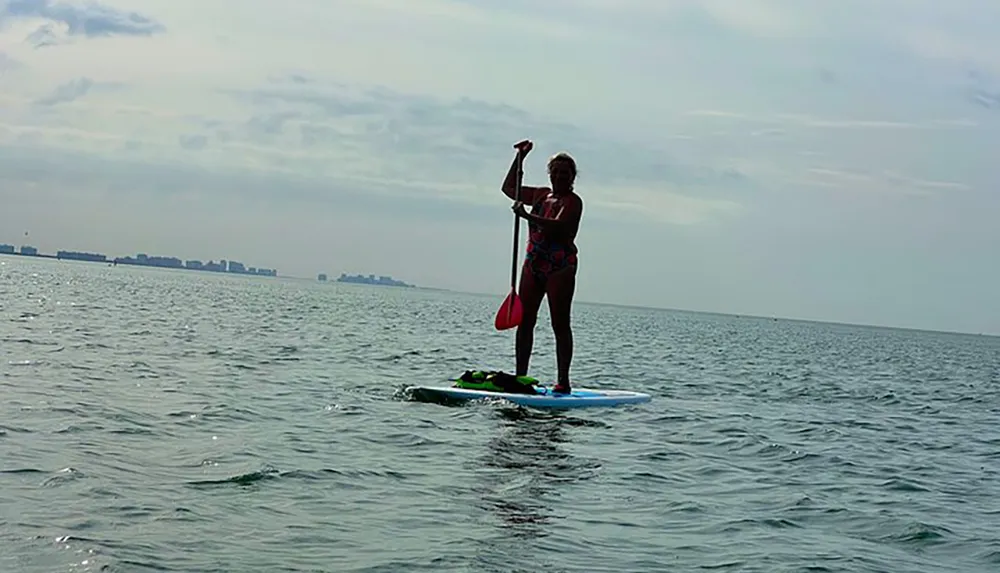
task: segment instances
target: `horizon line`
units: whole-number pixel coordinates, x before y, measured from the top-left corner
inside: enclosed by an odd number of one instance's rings
[[[787,315],[743,313],[663,306],[654,306],[645,304],[614,302],[584,299],[575,299],[574,304],[642,310],[697,314],[736,318],[749,318],[757,320],[768,320],[889,330],[974,337],[1000,338],[1000,332],[981,332],[939,329],[876,323],[850,322],[841,320],[799,317]],[[254,277],[260,276],[272,280],[281,280],[301,281],[318,284],[352,285],[357,287],[382,288],[404,288],[394,285],[385,285],[362,283],[348,283],[335,281],[318,281],[315,276],[311,278],[297,275],[282,275],[272,276],[236,273],[220,273],[226,275]],[[405,290],[417,290],[455,293],[479,297],[498,297],[498,293],[491,293],[425,285],[411,285]],[[36,256],[0,252],[0,255],[14,256],[20,258],[58,262],[71,262],[92,264],[101,262],[76,259],[58,259],[54,257]],[[141,267],[174,271],[187,271],[195,269],[136,265]],[[130,267],[135,265],[124,265]]]

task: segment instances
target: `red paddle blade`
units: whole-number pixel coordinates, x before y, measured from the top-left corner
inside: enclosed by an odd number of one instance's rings
[[[522,320],[523,310],[521,301],[517,294],[512,290],[499,308],[495,317],[495,328],[498,330],[505,330],[519,326]]]

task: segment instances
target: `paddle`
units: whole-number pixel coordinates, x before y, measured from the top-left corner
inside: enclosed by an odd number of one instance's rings
[[[522,303],[516,292],[517,264],[519,226],[519,217],[515,212],[514,219],[513,247],[511,275],[511,287],[508,295],[501,305],[496,314],[494,323],[497,330],[505,330],[516,327],[521,323],[523,312]],[[521,186],[523,174],[523,156],[519,148],[516,155],[517,169],[517,175],[515,181],[515,201],[519,201],[521,194]]]

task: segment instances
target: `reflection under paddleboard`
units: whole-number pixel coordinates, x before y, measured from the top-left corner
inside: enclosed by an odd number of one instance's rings
[[[494,436],[487,441],[487,451],[470,462],[475,484],[472,489],[480,494],[479,508],[485,511],[486,519],[495,528],[495,534],[482,539],[477,558],[484,565],[493,564],[507,571],[513,556],[523,555],[526,548],[550,536],[563,534],[559,531],[558,498],[565,489],[574,487],[576,483],[593,478],[601,468],[600,462],[573,454],[565,447],[571,440],[573,426],[605,424],[580,418],[561,412],[542,412],[514,407],[495,409],[500,425],[493,430]]]

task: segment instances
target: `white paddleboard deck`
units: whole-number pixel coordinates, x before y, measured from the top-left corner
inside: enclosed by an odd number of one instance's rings
[[[649,402],[652,397],[648,394],[634,391],[606,389],[574,388],[570,394],[553,393],[549,387],[536,387],[536,394],[510,393],[485,390],[468,389],[449,386],[412,386],[408,390],[417,394],[417,392],[452,400],[501,399],[523,406],[542,408],[567,408],[604,407]]]

